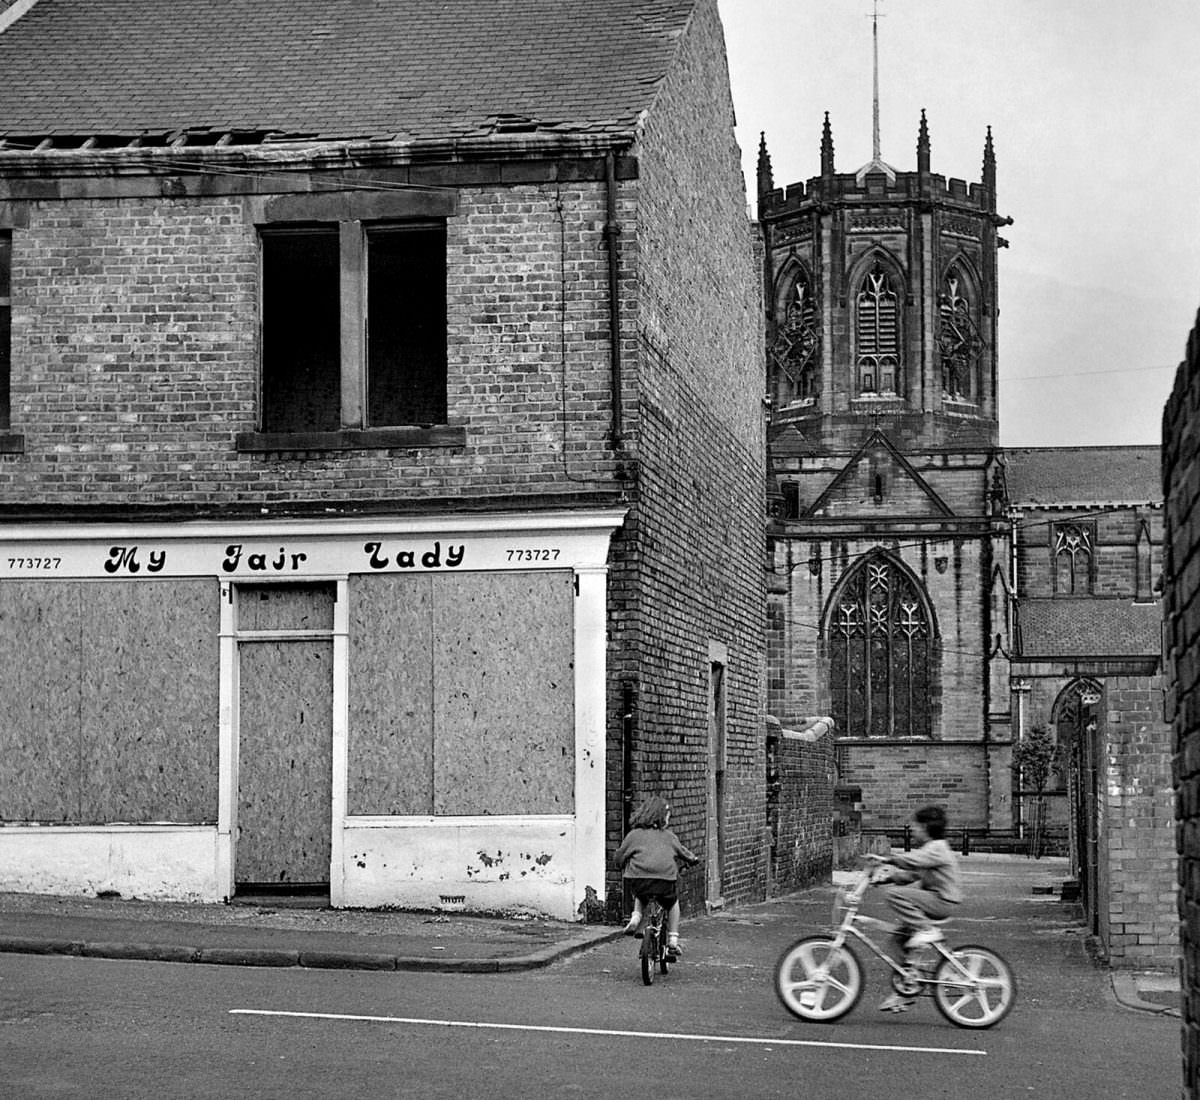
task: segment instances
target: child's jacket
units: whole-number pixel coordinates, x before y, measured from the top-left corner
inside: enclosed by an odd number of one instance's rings
[[[614,855],[614,864],[623,870],[623,877],[629,879],[662,879],[674,882],[678,876],[677,860],[689,864],[697,863],[698,859],[669,829],[635,828],[629,831]]]
[[[916,877],[923,888],[935,894],[947,903],[956,904],[962,901],[957,860],[948,843],[943,839],[927,841],[924,845],[910,852],[892,852],[888,857],[891,863],[903,869],[916,872]]]

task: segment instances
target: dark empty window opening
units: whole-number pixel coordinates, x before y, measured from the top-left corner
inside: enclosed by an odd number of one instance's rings
[[[339,231],[335,228],[275,231],[262,235],[263,301],[262,374],[262,420],[264,432],[334,431],[341,427],[341,376]]]
[[[446,229],[444,221],[365,226],[361,221],[349,220],[330,224],[273,226],[262,231],[262,320],[261,431],[270,435],[321,436],[314,442],[328,442],[331,434],[383,428],[429,428],[447,423],[447,378]]]
[[[367,426],[428,425],[445,423],[447,412],[446,385],[446,238],[444,225],[368,229],[366,236],[367,264]]]

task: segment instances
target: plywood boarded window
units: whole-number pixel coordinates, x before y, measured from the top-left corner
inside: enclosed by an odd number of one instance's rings
[[[92,825],[121,822],[215,823],[218,799],[218,647],[219,588],[215,579],[85,582],[10,581],[0,585],[0,820]]]
[[[350,582],[349,755],[348,805],[350,814],[413,815],[554,814],[574,811],[573,587],[571,573],[511,573],[352,577]]]

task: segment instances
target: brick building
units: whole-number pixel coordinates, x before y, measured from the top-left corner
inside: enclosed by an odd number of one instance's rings
[[[1200,315],[1188,341],[1163,418],[1163,489],[1165,497],[1165,644],[1172,687],[1168,698],[1174,733],[1175,837],[1178,856],[1178,914],[1182,956],[1183,1016],[1183,1096],[1189,1100],[1200,1097],[1200,662],[1200,532],[1196,518],[1200,513],[1200,416]]]
[[[1072,856],[1094,932],[1112,962],[1139,966],[1169,957],[1173,942],[1168,729],[1163,720],[1159,591],[1163,537],[1155,448],[1002,449],[998,442],[998,230],[1011,221],[997,212],[997,158],[989,129],[978,183],[933,173],[929,127],[923,111],[917,129],[917,170],[899,172],[879,155],[853,173],[836,170],[832,122],[825,116],[817,177],[778,188],[764,136],[758,160],[758,214],[762,226],[769,398],[768,707],[785,724],[814,708],[836,719],[838,780],[860,802],[863,828],[899,832],[923,802],[945,805],[954,828],[995,843],[1028,833],[1030,797],[1013,768],[1013,746],[1037,723],[1053,728],[1064,760],[1053,785],[1051,826]]]
[[[1112,965],[1159,966],[1170,963],[1175,953],[1173,812],[1170,771],[1170,730],[1163,713],[1162,590],[1163,509],[1159,447],[1008,448],[1004,453],[1006,498],[1012,554],[1012,629],[1003,646],[1011,655],[1009,678],[1014,697],[1014,737],[1039,724],[1053,730],[1062,755],[1048,788],[1048,828],[1065,839],[1091,929]],[[1034,793],[1017,778],[1014,811],[1018,823],[1032,824]]]
[[[716,0],[349,4],[317,0],[245,0],[180,6],[155,0],[19,0],[0,16],[0,889],[217,899],[270,886],[328,890],[333,904],[527,908],[567,918],[620,906],[609,861],[632,801],[664,791],[683,841],[706,856],[685,887],[689,906],[759,896],[765,891],[764,536],[761,305]]]

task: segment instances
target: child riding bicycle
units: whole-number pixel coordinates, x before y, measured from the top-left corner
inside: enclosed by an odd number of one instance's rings
[[[899,919],[900,929],[898,934],[909,952],[943,939],[942,933],[931,922],[947,918],[962,898],[957,858],[944,838],[947,825],[946,813],[940,806],[926,806],[915,812],[912,832],[920,846],[909,852],[894,852],[886,857],[867,855],[869,861],[892,864],[891,885],[885,887],[888,903]],[[909,999],[891,996],[878,1007],[885,1011],[901,1011],[912,1003]]]
[[[667,949],[669,958],[676,960],[681,952],[679,944],[680,910],[677,898],[678,865],[682,863],[692,866],[700,862],[699,858],[680,842],[677,836],[669,829],[670,807],[664,799],[657,795],[649,798],[632,816],[629,831],[614,855],[614,863],[623,873],[634,894],[634,909],[624,930],[626,935],[635,935],[642,920],[644,904],[652,898],[657,899],[667,915]]]

